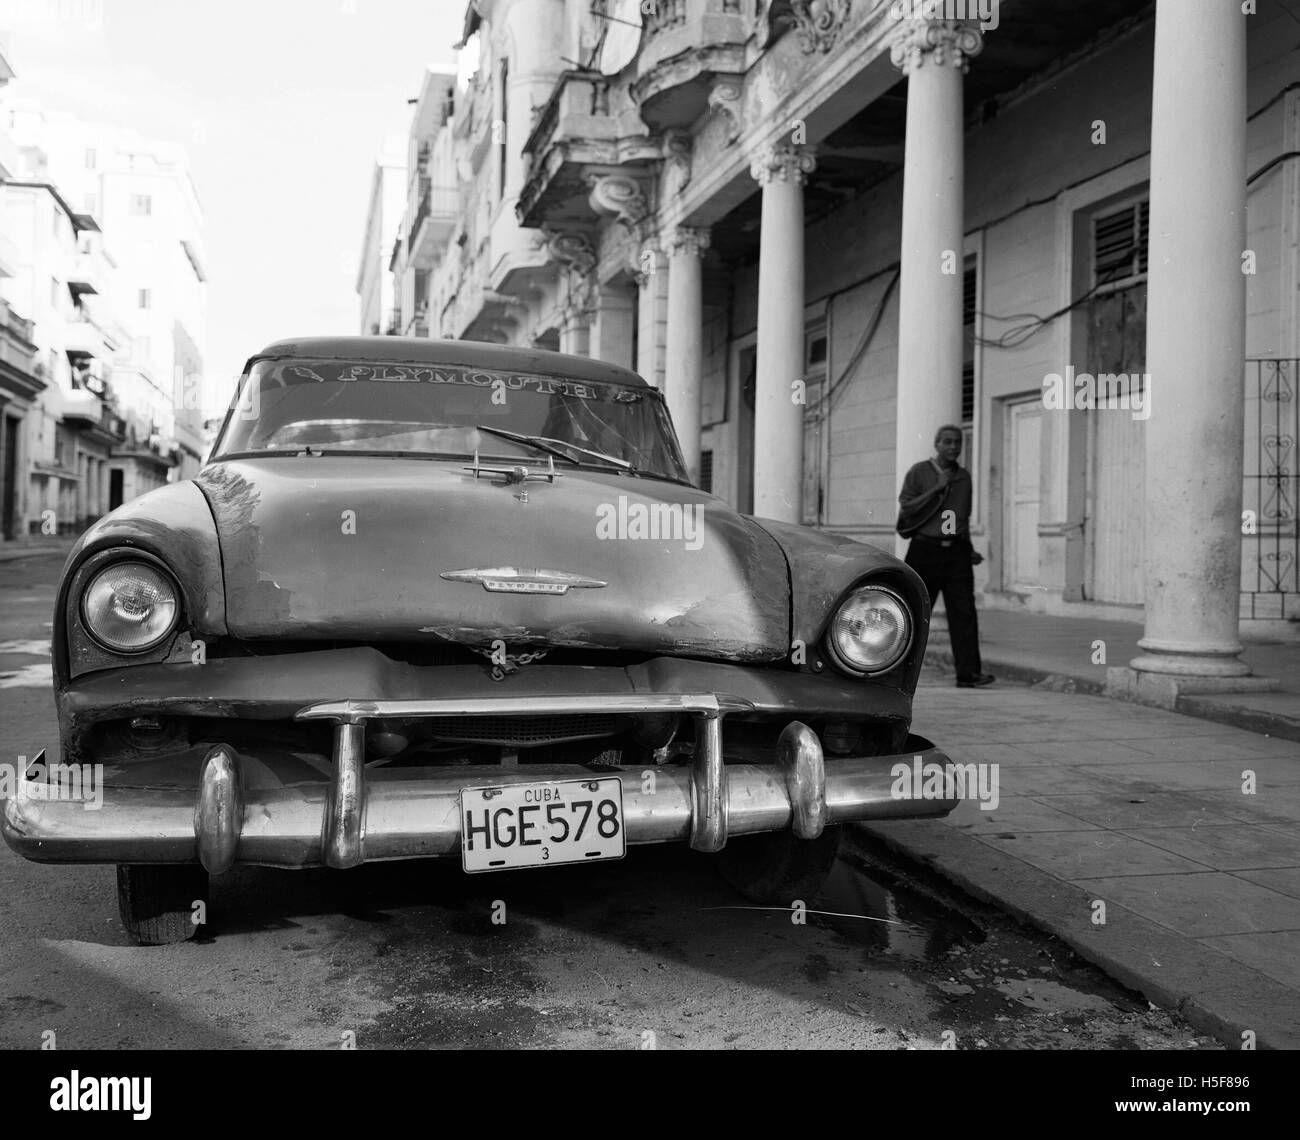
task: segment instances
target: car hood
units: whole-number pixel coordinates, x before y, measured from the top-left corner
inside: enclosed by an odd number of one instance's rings
[[[216,520],[223,566],[227,627],[233,636],[250,639],[445,640],[478,647],[540,645],[626,650],[753,661],[778,661],[790,653],[790,587],[787,560],[773,537],[707,492],[667,482],[558,466],[556,481],[506,485],[500,476],[470,475],[463,461],[331,456],[234,460],[212,463],[195,476]],[[563,572],[607,584],[570,588],[563,594],[489,591],[480,580],[448,580],[443,573],[509,568]]]

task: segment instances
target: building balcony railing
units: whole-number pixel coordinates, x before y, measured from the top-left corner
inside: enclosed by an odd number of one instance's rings
[[[21,316],[11,308],[7,301],[0,297],[0,330],[8,341],[16,341],[26,352],[29,357],[37,349],[33,340],[34,332],[34,322]]]
[[[687,14],[687,0],[657,0],[648,11],[643,9],[643,24],[645,37],[649,38],[685,25]]]
[[[64,328],[63,347],[67,353],[99,359],[105,359],[109,354],[103,332],[82,310],[78,309],[76,315],[67,321]]]
[[[71,427],[78,428],[98,426],[104,418],[106,411],[104,402],[99,395],[85,388],[60,391],[61,418],[63,422]]]
[[[408,263],[418,268],[430,268],[435,262],[440,251],[444,248],[457,220],[459,204],[459,192],[456,187],[438,185],[423,179],[418,205],[408,230]]]
[[[105,284],[107,269],[101,257],[93,253],[79,252],[75,257],[69,273],[68,284],[71,291],[78,296],[101,294],[105,291]]]

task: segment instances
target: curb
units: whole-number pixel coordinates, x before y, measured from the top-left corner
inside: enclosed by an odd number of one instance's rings
[[[32,557],[58,555],[65,557],[75,543],[71,541],[65,544],[50,545],[16,546],[10,549],[0,544],[0,563]]]
[[[1182,715],[1223,724],[1273,738],[1300,741],[1300,718],[1224,703],[1221,696],[1186,695],[1178,697],[1171,711]],[[1053,673],[1045,669],[991,657],[984,651],[984,665],[995,669],[999,677],[1055,692],[1091,694],[1129,703],[1122,697],[1107,692],[1105,681],[1069,674]],[[924,656],[925,664],[951,672],[954,668],[953,656],[950,650],[927,646]]]
[[[939,821],[915,820],[851,824],[845,829],[851,839],[858,828],[903,857],[939,874],[978,900],[994,904],[1017,919],[1057,937],[1081,957],[1152,1002],[1178,1013],[1197,1029],[1214,1037],[1228,1049],[1241,1049],[1244,1033],[1253,1032],[1257,1049],[1300,1049],[1300,1013],[1293,990],[1225,955],[1202,946],[1114,902],[1108,902],[1109,925],[1096,927],[1091,920],[1093,896],[1087,891],[995,849]]]
[[[1021,664],[989,656],[987,651],[982,651],[983,667],[996,667],[998,677],[1034,685],[1039,684],[1056,692],[1076,692],[1105,696],[1105,681],[1067,674],[1056,673],[1034,666]],[[955,667],[953,655],[950,649],[943,649],[928,645],[924,655],[925,664],[952,672]]]
[[[1223,703],[1223,698],[1192,695],[1179,697],[1173,711],[1218,722],[1259,734],[1300,742],[1300,719],[1280,713],[1274,713]]]

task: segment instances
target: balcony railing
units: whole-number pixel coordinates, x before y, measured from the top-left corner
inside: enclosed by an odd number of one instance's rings
[[[657,0],[647,12],[643,7],[643,27],[648,38],[664,31],[685,25],[687,14],[687,0]]]
[[[412,219],[407,238],[408,252],[415,246],[420,237],[421,228],[426,220],[431,219],[443,223],[453,222],[457,214],[459,194],[458,188],[451,186],[434,185],[430,180],[422,179],[422,188],[416,212]]]

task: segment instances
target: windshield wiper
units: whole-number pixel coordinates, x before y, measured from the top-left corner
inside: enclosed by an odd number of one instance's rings
[[[577,445],[569,441],[545,437],[525,435],[487,426],[476,425],[477,430],[516,442],[527,444],[554,455],[574,461],[572,456],[558,448],[566,448],[613,465],[632,474],[638,473],[633,464],[623,459]]]

